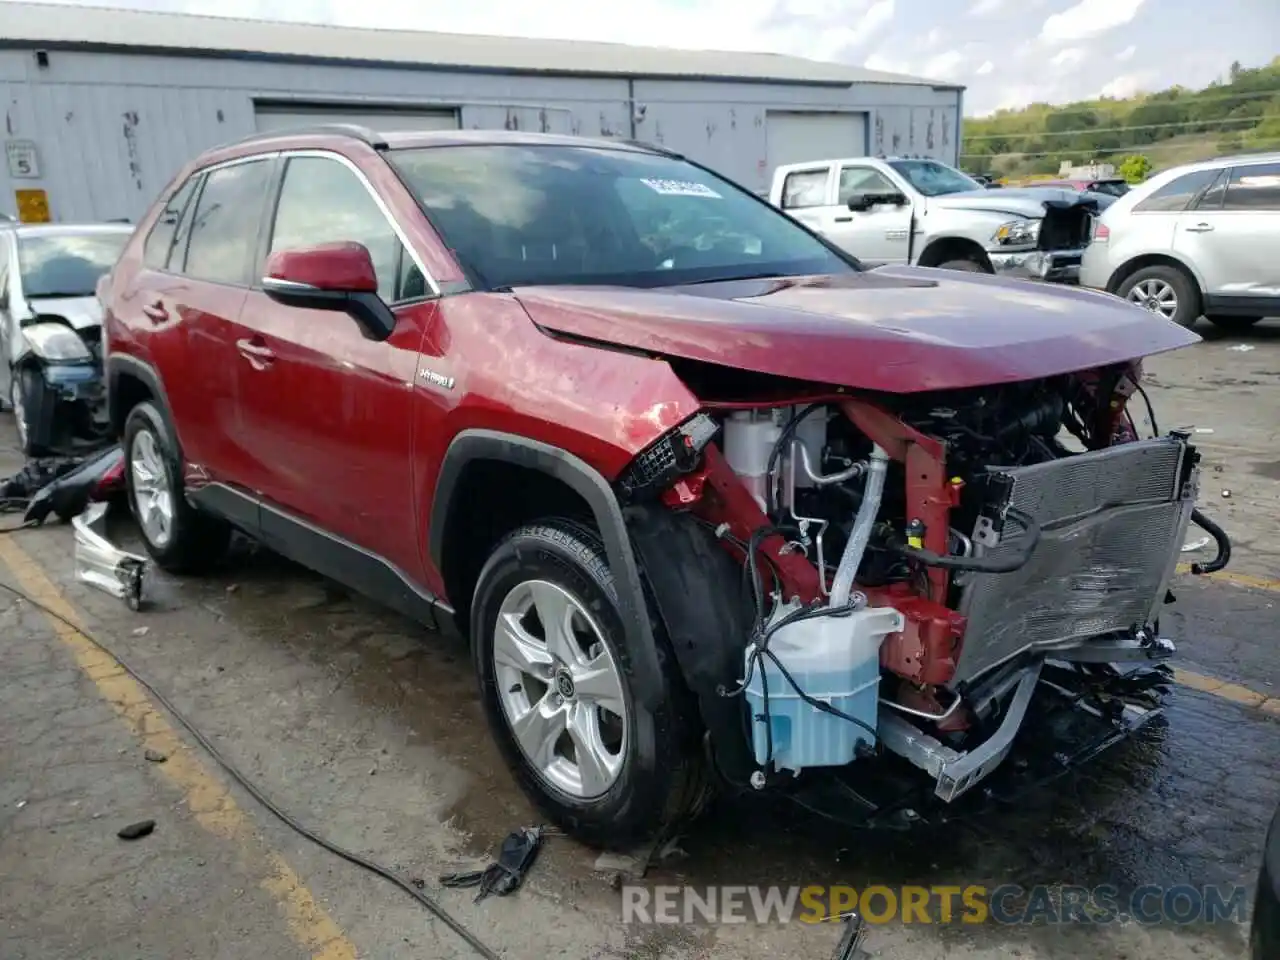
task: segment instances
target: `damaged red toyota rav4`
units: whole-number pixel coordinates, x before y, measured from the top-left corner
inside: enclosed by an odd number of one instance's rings
[[[152,558],[167,571],[194,572],[220,559],[233,528],[432,627],[451,620],[468,636],[491,729],[523,787],[564,829],[599,846],[636,843],[697,812],[718,785],[789,795],[836,786],[848,813],[873,819],[952,802],[989,778],[1014,747],[1035,762],[1095,752],[1155,715],[1172,648],[1156,627],[1190,522],[1216,538],[1215,570],[1228,562],[1228,538],[1196,510],[1197,456],[1186,435],[1137,427],[1142,358],[1198,341],[1188,330],[1103,293],[903,266],[869,270],[746,190],[674,154],[647,145],[517,133],[401,133],[331,128],[255,137],[205,154],[174,179],[98,292],[106,307],[109,415],[125,446],[131,503]],[[1031,728],[1060,707],[1095,724],[1086,748],[1063,748],[1064,722]]]

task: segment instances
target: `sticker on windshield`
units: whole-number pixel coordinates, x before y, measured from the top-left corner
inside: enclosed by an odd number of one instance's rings
[[[722,199],[721,195],[706,185],[694,182],[668,179],[645,178],[640,181],[659,194],[674,196],[695,196],[718,199]]]

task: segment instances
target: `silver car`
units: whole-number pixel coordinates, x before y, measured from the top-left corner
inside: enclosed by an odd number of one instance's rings
[[[36,225],[0,223],[0,405],[7,403],[13,411],[18,440],[23,452],[30,456],[76,447],[78,441],[96,442],[107,430],[99,350],[102,314],[94,289],[100,277],[114,266],[134,228],[128,224]]]
[[[1202,315],[1223,329],[1244,330],[1265,316],[1280,316],[1280,153],[1222,158],[1188,165],[1162,172],[1115,201],[1095,222],[1093,235],[1082,259],[1081,284],[1115,293],[1189,328]]]

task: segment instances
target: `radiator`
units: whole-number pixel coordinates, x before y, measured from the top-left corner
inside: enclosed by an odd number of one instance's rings
[[[963,575],[959,610],[968,620],[954,683],[969,681],[1024,651],[1066,649],[1090,638],[1132,629],[1152,621],[1160,607],[1179,558],[1197,493],[1193,451],[1182,437],[1170,437],[1133,442],[1027,467],[990,469],[1012,481],[997,506],[1012,506],[1037,519],[1042,535],[1029,561],[1014,573]],[[986,537],[981,519],[973,533],[974,553],[996,557],[1023,549],[1025,535],[1016,522],[1007,521],[1000,542],[986,549],[980,545]]]

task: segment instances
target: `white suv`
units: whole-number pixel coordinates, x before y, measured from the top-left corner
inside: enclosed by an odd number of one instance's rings
[[[1225,329],[1244,329],[1266,316],[1280,316],[1280,153],[1217,159],[1179,167],[1161,173],[1117,200],[1095,222],[1093,236],[1084,254],[1080,276],[1081,284],[1115,293],[1189,328],[1202,315]]]

